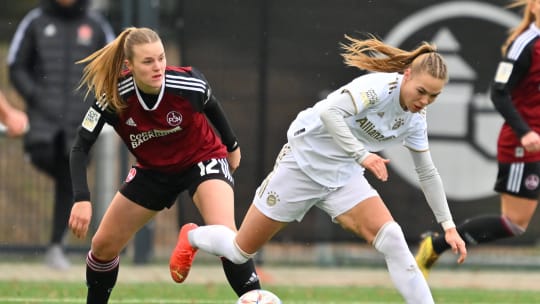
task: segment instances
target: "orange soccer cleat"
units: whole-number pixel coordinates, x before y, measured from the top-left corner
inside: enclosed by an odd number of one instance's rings
[[[188,237],[188,232],[198,227],[198,225],[193,223],[188,223],[183,226],[180,230],[178,238],[177,244],[171,255],[169,265],[170,269],[170,273],[173,280],[178,283],[182,283],[187,277],[189,273],[192,264],[197,252],[198,248],[193,248],[189,242]]]

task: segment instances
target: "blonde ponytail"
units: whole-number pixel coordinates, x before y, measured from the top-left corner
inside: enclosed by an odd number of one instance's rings
[[[372,35],[368,35],[368,38],[364,40],[355,39],[345,35],[345,37],[349,42],[348,44],[342,43],[340,45],[343,50],[342,56],[346,65],[367,71],[378,72],[401,72],[410,67],[413,72],[423,71],[438,79],[448,79],[447,68],[442,56],[436,52],[436,48],[434,45],[424,42],[414,50],[410,51],[406,51],[386,44],[381,41]]]
[[[125,67],[124,64],[125,60],[132,60],[133,56],[133,46],[146,43],[152,43],[160,40],[159,36],[153,30],[146,28],[141,28],[129,27],[124,30],[109,44],[85,58],[76,63],[81,64],[86,63],[79,87],[87,86],[87,95],[93,90],[95,98],[100,102],[108,103],[109,108],[115,111],[121,111],[125,106],[120,98],[118,91],[118,80]]]
[[[509,35],[506,40],[503,44],[501,48],[502,55],[505,56],[510,45],[520,34],[527,30],[531,23],[535,21],[535,16],[531,10],[531,4],[532,0],[516,0],[508,6],[508,8],[523,7],[523,14],[521,22],[514,28],[510,31]]]

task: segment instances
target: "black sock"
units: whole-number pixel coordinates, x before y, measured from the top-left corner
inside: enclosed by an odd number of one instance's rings
[[[246,263],[242,264],[235,264],[223,257],[221,258],[224,271],[227,279],[229,283],[237,295],[240,296],[248,291],[261,288],[259,278],[256,272],[254,263],[253,259],[249,259]]]
[[[515,236],[511,229],[509,229],[504,220],[500,215],[486,215],[465,220],[462,224],[456,227],[460,235],[467,245],[474,245],[489,242],[508,237]],[[438,255],[451,247],[445,242],[444,233],[433,239],[433,248]]]
[[[87,304],[105,304],[107,303],[113,288],[117,280],[119,268],[119,257],[117,257],[111,261],[103,262],[98,260],[89,252],[87,258],[86,277],[86,281],[88,289],[87,300]]]

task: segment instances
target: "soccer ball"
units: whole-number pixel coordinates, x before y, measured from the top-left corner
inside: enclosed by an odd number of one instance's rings
[[[273,293],[267,290],[257,289],[255,290],[251,290],[244,294],[237,300],[236,304],[282,304],[282,301]]]

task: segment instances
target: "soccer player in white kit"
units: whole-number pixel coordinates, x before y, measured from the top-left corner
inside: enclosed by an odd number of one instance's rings
[[[196,252],[200,249],[229,259],[235,263],[243,263],[254,255],[261,247],[290,222],[300,221],[311,207],[316,206],[331,216],[332,220],[370,243],[384,256],[392,281],[407,303],[434,303],[431,292],[409,249],[400,226],[395,221],[381,198],[364,177],[365,168],[383,182],[388,178],[387,165],[389,161],[374,153],[391,145],[402,144],[410,151],[422,189],[437,221],[445,231],[446,240],[454,252],[459,253],[458,264],[466,259],[466,248],[454,225],[440,176],[431,159],[428,143],[425,107],[434,102],[448,80],[447,66],[432,44],[423,43],[411,52],[392,47],[371,36],[361,40],[346,36],[349,44],[342,44],[344,61],[349,66],[372,72],[357,78],[332,93],[312,107],[300,112],[289,128],[287,134],[288,142],[279,153],[273,170],[257,189],[253,203],[249,209],[238,232],[219,225],[197,227],[193,224],[187,224],[181,229],[178,246],[186,257],[183,274],[187,275]]]

